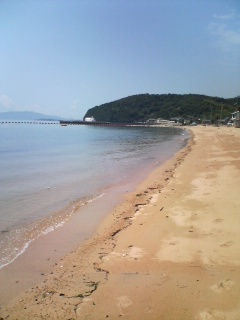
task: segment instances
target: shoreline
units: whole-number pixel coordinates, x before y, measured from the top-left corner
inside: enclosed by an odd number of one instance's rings
[[[17,232],[21,234],[20,239],[15,239],[15,246],[18,246],[17,250],[11,258],[4,263],[0,265],[0,270],[6,267],[11,264],[23,254],[31,244],[39,238],[50,233],[63,226],[70,220],[72,216],[82,208],[90,203],[95,201],[106,194],[103,192],[91,198],[83,198],[75,200],[70,203],[65,207],[54,212],[48,216],[41,219],[28,224],[9,231],[9,238],[2,240],[6,242],[8,241],[12,242],[12,233],[14,234]]]
[[[240,272],[240,237],[238,233],[239,217],[237,213],[239,209],[240,167],[240,152],[239,148],[240,130],[233,128],[197,127],[190,129],[193,133],[192,140],[171,159],[153,171],[145,181],[107,216],[97,229],[95,236],[87,240],[79,247],[60,261],[54,268],[51,275],[44,276],[43,283],[14,300],[0,310],[3,319],[96,319],[111,318],[138,319],[142,318],[155,319],[161,318],[166,319],[237,319],[240,315],[240,307],[238,300],[240,289],[237,285]]]
[[[83,207],[78,200],[63,209],[53,217],[53,221],[58,220],[58,216],[65,216],[64,211],[68,212],[74,208],[74,213],[69,217],[64,218],[64,222],[59,228],[52,228],[52,231],[40,234],[28,242],[25,250],[10,263],[0,269],[0,308],[23,292],[42,283],[43,277],[50,273],[55,265],[56,265],[67,255],[93,236],[96,232],[98,226],[117,204],[123,202],[123,193],[126,193],[127,186],[125,184],[118,186],[114,186],[107,189],[106,193],[87,201]],[[98,211],[97,216],[94,212]],[[100,205],[101,210],[98,209]],[[44,223],[42,222],[44,228]]]
[[[94,174],[85,180],[87,181],[76,178],[78,182],[71,186],[63,184],[59,187],[54,179],[47,183],[41,184],[44,186],[49,185],[37,191],[36,200],[31,193],[22,195],[23,199],[29,199],[29,205],[22,203],[17,206],[19,199],[14,193],[11,197],[14,197],[5,204],[4,190],[2,198],[2,211],[1,220],[2,224],[0,242],[0,253],[1,257],[0,262],[0,269],[8,265],[24,252],[30,243],[43,234],[45,234],[57,227],[61,226],[77,211],[79,207],[83,207],[93,200],[97,197],[108,192],[112,188],[116,188],[120,185],[131,183],[136,180],[136,185],[155,167],[154,161],[163,162],[172,155],[170,151],[163,155],[162,151],[158,152],[151,150],[153,161],[150,156],[147,158],[148,153],[144,152],[137,165],[130,158],[129,165],[118,159],[118,154],[114,159],[112,167],[108,165],[106,169],[110,168],[110,174],[104,173],[104,180],[96,178],[95,171],[91,170]],[[181,148],[181,141],[184,141],[181,136],[182,129],[173,134],[170,150],[176,148]],[[117,168],[118,161],[123,163],[121,174]],[[161,151],[161,144],[164,149],[164,142],[159,139]],[[59,190],[60,198],[54,199]],[[33,197],[36,201],[36,209],[33,203]],[[101,159],[98,166],[101,168]],[[68,194],[71,188],[72,195]],[[141,176],[139,180],[139,171]],[[16,190],[21,188],[17,186]],[[88,185],[92,185],[91,189]],[[6,212],[4,207],[6,204]],[[100,169],[103,172],[106,170]],[[9,189],[6,186],[5,190]],[[4,216],[8,217],[5,220]],[[131,162],[133,163],[131,168]],[[39,179],[33,179],[38,181]],[[153,149],[158,150],[158,148]],[[64,193],[65,189],[66,195]]]
[[[39,222],[33,223],[33,227],[27,229],[29,240],[24,248],[27,247],[11,262],[0,269],[0,280],[1,284],[0,295],[0,308],[11,300],[15,299],[18,295],[32,287],[39,285],[45,276],[51,272],[52,268],[58,263],[70,252],[82,245],[83,242],[92,237],[105,218],[112,212],[113,208],[124,201],[125,196],[134,191],[141,181],[145,180],[154,167],[166,162],[169,156],[166,152],[164,156],[160,155],[159,163],[142,168],[139,175],[134,174],[132,179],[124,181],[120,184],[114,184],[106,189],[102,190],[99,196],[89,199],[79,199],[71,203],[66,207],[50,216],[45,218]],[[49,229],[49,221],[51,224],[51,232],[42,232]],[[186,145],[186,136],[182,140]],[[56,224],[61,226],[55,229]]]
[[[2,283],[5,282],[5,288],[3,287],[2,293],[0,293],[1,301],[0,307],[18,298],[18,295],[32,287],[39,285],[43,282],[42,278],[46,278],[54,267],[54,266],[59,264],[62,260],[76,250],[68,248],[64,253],[60,255],[56,252],[55,248],[60,247],[55,237],[61,237],[61,228],[58,229],[42,237],[36,239],[30,244],[30,248],[20,256],[16,262],[0,270],[0,278]],[[166,175],[166,182],[170,177],[170,173],[164,173],[164,169],[168,164],[170,162],[174,162],[176,155],[169,159],[166,160],[155,168],[143,178],[138,179],[138,182],[132,184],[122,185],[116,194],[116,185],[110,194],[110,197],[115,198],[113,205],[105,207],[106,212],[95,224],[89,233],[80,238],[75,246],[81,248],[90,242],[92,238],[95,244],[94,236],[98,237],[98,234],[102,232],[104,228],[114,228],[112,218],[113,218],[112,211],[121,209],[122,206],[128,206],[128,210],[131,210],[133,205],[132,201],[135,201],[135,194],[134,190],[139,188],[144,183],[156,172],[160,170],[162,172]],[[72,216],[72,220],[66,222],[70,224],[64,234],[68,233],[73,231],[70,229],[74,226],[74,216]],[[28,282],[26,278],[26,274],[22,272],[19,273],[19,266],[22,270],[23,266],[33,280]],[[48,253],[44,253],[42,247],[46,246],[52,241],[54,242],[54,246],[47,249]],[[8,297],[4,297],[4,290],[10,284],[12,288],[9,293]],[[187,149],[192,137],[189,137],[188,144],[177,152],[177,155]],[[85,211],[88,213],[94,210],[98,210],[93,202],[93,209],[84,207]],[[28,260],[32,261],[36,260],[40,265],[33,264],[28,267]],[[155,187],[149,189],[149,197],[151,197],[151,193],[157,188]],[[41,262],[36,254],[40,251],[42,262]],[[128,223],[128,218],[125,217],[121,220]],[[81,211],[78,215],[82,218]],[[114,231],[116,233],[120,231],[119,229]],[[23,281],[19,280],[23,277]],[[27,284],[21,283],[25,281]],[[51,260],[49,257],[51,254]]]

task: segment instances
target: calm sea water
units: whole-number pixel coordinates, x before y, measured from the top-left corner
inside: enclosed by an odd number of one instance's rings
[[[187,143],[188,137],[187,132],[176,128],[160,128],[126,127],[122,128],[85,126],[72,126],[62,127],[58,124],[53,125],[3,124],[0,128],[0,268],[10,263],[26,249],[30,241],[42,234],[61,226],[68,217],[73,214],[76,206],[80,206],[101,196],[112,186],[123,183],[130,179],[137,178],[142,169],[147,167],[151,168],[169,158]]]

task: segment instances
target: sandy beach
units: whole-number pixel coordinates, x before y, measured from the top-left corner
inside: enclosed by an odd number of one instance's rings
[[[102,222],[94,236],[58,262],[49,274],[43,275],[41,284],[22,293],[0,309],[0,319],[69,319],[122,319],[207,320],[240,320],[240,231],[240,129],[223,127],[208,127],[198,126],[191,128],[192,138],[187,147],[179,152],[175,157],[157,169],[140,185],[134,193],[126,195],[125,201],[116,207],[112,213]]]

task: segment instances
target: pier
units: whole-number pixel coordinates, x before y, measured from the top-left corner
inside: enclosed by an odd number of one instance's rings
[[[59,125],[59,121],[54,121],[38,120],[22,120],[24,121],[20,120],[1,120],[0,118],[0,124],[30,124],[47,125],[57,125],[55,124]]]
[[[64,126],[69,125],[86,125],[95,126],[120,127],[144,127],[142,126],[147,127],[149,126],[149,124],[143,123],[122,123],[106,122],[90,121],[92,122],[76,120],[71,121],[65,120],[60,120],[60,125]]]
[[[18,124],[39,125],[59,125],[63,126],[74,125],[83,125],[94,126],[115,127],[152,127],[155,125],[148,123],[124,123],[104,122],[92,121],[92,122],[77,120],[62,120],[58,121],[34,120],[35,121],[31,120],[1,120],[0,118],[0,125],[9,124]]]
[[[109,122],[105,122],[91,121],[91,122],[79,120],[55,120],[57,121],[51,120],[53,121],[41,120],[1,120],[0,118],[0,125],[9,124],[18,124],[39,125],[58,125],[60,124],[61,126],[76,125],[98,126],[111,127],[164,127],[175,126],[179,126],[179,124],[164,125],[160,124],[149,123],[123,123]]]

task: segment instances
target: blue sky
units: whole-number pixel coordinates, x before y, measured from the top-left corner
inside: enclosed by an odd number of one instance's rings
[[[53,115],[81,119],[89,108],[131,95],[143,93],[156,94],[172,93],[183,94],[193,93],[228,98],[240,95],[240,0],[0,0],[0,112],[11,111],[33,111]]]

